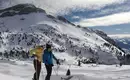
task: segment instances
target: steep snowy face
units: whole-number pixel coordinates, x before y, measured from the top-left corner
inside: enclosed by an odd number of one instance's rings
[[[119,62],[118,58],[116,57],[120,54],[121,56],[123,53],[123,52],[104,39],[100,36],[94,31],[90,29],[87,28],[83,29],[76,26],[68,21],[64,18],[59,16],[60,17],[54,17],[50,15],[46,14],[44,10],[35,7],[35,6],[28,4],[20,4],[4,10],[0,10],[0,52],[5,51],[10,53],[10,50],[15,52],[16,51],[23,51],[21,50],[27,51],[31,48],[36,45],[42,44],[43,45],[47,43],[45,42],[51,42],[53,45],[54,51],[57,52],[63,52],[67,53],[71,56],[75,57],[75,59],[80,59],[82,62],[87,63],[88,61],[88,59],[93,61],[94,62],[109,64],[114,64]]]
[[[117,41],[114,41],[116,40],[110,37],[105,33],[102,31],[98,30],[94,30],[95,34],[96,33],[104,39],[110,43],[115,46],[123,52],[125,52],[122,48],[122,46],[118,45]]]

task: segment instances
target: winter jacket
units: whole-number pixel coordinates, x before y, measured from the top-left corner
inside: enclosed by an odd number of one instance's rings
[[[47,51],[49,50],[45,49],[43,55],[43,63],[45,63],[47,65],[53,65],[53,57],[57,62],[57,58],[53,55],[52,51]]]
[[[30,50],[30,54],[33,56],[34,55],[38,60],[38,61],[42,62],[42,58],[43,48],[41,47],[37,47],[34,49]]]

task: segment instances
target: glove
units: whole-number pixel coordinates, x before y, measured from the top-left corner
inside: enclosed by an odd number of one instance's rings
[[[56,62],[59,66],[60,65],[59,58]]]

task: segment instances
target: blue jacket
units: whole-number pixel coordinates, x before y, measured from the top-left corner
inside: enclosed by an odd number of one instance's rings
[[[43,63],[47,64],[48,65],[53,65],[53,57],[56,61],[58,59],[53,55],[52,51],[49,52],[46,48],[46,50],[44,50],[43,57]]]

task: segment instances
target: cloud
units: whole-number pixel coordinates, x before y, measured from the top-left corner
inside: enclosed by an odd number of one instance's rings
[[[115,37],[122,38],[126,38],[126,37],[130,38],[130,34],[116,34],[112,35],[107,35],[110,37],[117,38]]]
[[[125,3],[117,4],[113,4],[106,6],[103,8],[97,11],[90,15],[93,16],[100,16],[109,15],[115,13],[126,12],[130,11],[130,6],[129,8],[130,2],[130,1],[126,0],[128,1],[123,2]],[[120,6],[120,7],[119,8],[119,6]]]
[[[115,30],[120,31],[122,29],[117,29]]]
[[[102,17],[94,18],[86,19],[82,19],[78,22],[74,22],[79,25],[86,26],[87,28],[87,26],[91,27],[96,26],[104,26],[117,25],[121,24],[130,23],[130,19],[129,15],[130,17],[130,12],[124,12],[122,13],[114,14]]]
[[[98,10],[100,11],[101,9],[101,13],[100,12],[96,13],[97,15],[98,13],[101,14],[105,14],[111,11],[109,10],[111,9],[103,10],[102,9],[103,7],[114,4],[123,4],[127,1],[125,0],[0,0],[0,8],[6,8],[10,6],[22,3],[31,3],[37,6],[38,7],[45,9],[48,13],[56,15],[70,15],[68,14],[74,11],[85,11]],[[123,13],[115,14],[107,16],[95,18],[85,19],[80,19],[86,16],[79,17],[81,16],[76,16],[72,15],[71,18],[74,19],[80,20],[81,21],[77,22],[74,23],[79,24],[85,26],[106,26],[119,24],[128,23],[130,22],[130,18],[127,16],[130,16],[130,12],[126,12],[128,13]],[[87,11],[86,14],[87,16]],[[95,14],[95,13],[91,13],[94,14]],[[113,12],[112,10],[111,12]]]
[[[107,5],[115,3],[113,4],[119,4],[124,2],[126,0],[1,0],[1,4],[3,2],[5,3],[1,5],[2,8],[17,4],[22,3],[31,3],[35,4],[35,5],[40,7],[46,10],[47,12],[55,14],[67,14],[74,10],[74,11],[79,10],[83,10],[88,9],[92,10],[93,9],[99,9]]]
[[[130,32],[125,32],[123,33],[128,34]]]
[[[73,16],[72,19],[80,19],[80,17],[78,16]]]

